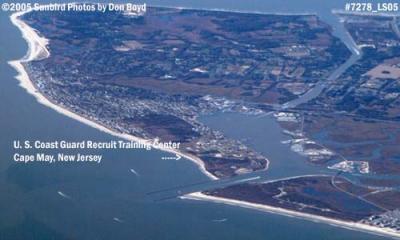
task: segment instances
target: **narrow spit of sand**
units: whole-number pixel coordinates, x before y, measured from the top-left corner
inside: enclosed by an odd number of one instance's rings
[[[356,222],[345,221],[311,214],[305,213],[300,212],[272,206],[254,203],[226,198],[207,195],[200,192],[195,192],[179,197],[182,199],[195,200],[206,201],[225,204],[235,206],[247,208],[286,216],[291,217],[295,217],[316,222],[326,223],[335,226],[349,229],[359,231],[370,233],[383,236],[387,236],[395,238],[400,238],[400,234],[391,229],[387,228],[382,228]]]

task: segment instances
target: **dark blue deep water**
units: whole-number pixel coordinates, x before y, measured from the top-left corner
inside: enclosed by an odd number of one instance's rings
[[[14,77],[17,73],[6,62],[12,59],[18,59],[26,53],[27,46],[20,33],[10,22],[7,13],[1,11],[0,18],[0,154],[0,239],[133,239],[137,240],[218,239],[270,239],[345,240],[356,239],[382,239],[382,237],[308,221],[219,204],[174,199],[163,201],[159,201],[146,193],[156,190],[208,180],[197,169],[195,165],[188,161],[165,161],[160,158],[166,154],[156,151],[93,151],[104,155],[104,160],[100,165],[86,164],[47,165],[41,164],[19,165],[11,160],[14,153],[12,144],[14,140],[84,140],[105,141],[115,138],[62,115],[38,103],[20,87]],[[294,1],[289,4],[285,0],[273,1],[252,0],[234,1],[175,1],[171,0],[146,2],[167,6],[181,6],[197,8],[219,8],[248,11],[275,12],[319,12],[327,21],[334,22],[334,18],[329,13],[331,7],[342,7],[343,1]],[[129,171],[134,168],[140,175],[136,176]],[[216,222],[212,220],[227,218],[226,222]],[[67,197],[62,197],[59,192],[63,193]]]

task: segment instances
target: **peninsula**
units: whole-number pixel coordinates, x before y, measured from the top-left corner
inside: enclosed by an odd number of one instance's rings
[[[329,77],[351,57],[351,52],[332,32],[331,27],[312,14],[298,15],[281,15],[150,7],[145,13],[133,14],[126,12],[85,13],[67,12],[23,12],[12,14],[11,20],[21,31],[29,46],[29,51],[23,59],[9,63],[20,73],[17,77],[21,85],[41,103],[65,115],[120,138],[152,145],[156,148],[183,156],[197,164],[202,172],[212,179],[228,179],[236,176],[269,171],[270,159],[241,140],[231,138],[199,121],[199,116],[221,112],[237,112],[250,115],[261,115],[271,112],[292,139],[284,144],[290,144],[293,151],[308,158],[310,163],[329,170],[331,174],[320,174],[267,181],[246,182],[184,195],[180,198],[220,202],[319,221],[360,230],[400,237],[399,196],[396,174],[399,169],[397,161],[400,130],[398,121],[399,81],[397,54],[400,41],[397,18],[375,16],[339,15],[363,55],[342,74],[335,78]],[[287,104],[313,91],[322,81],[325,86],[321,94],[307,102],[292,106]],[[161,143],[176,143],[177,148],[165,148]],[[390,174],[388,180],[382,174]]]

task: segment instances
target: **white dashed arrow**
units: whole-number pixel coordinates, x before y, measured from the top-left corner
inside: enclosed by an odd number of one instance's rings
[[[181,156],[177,154],[175,155],[177,156],[171,157],[162,157],[162,160],[180,160],[181,158]]]

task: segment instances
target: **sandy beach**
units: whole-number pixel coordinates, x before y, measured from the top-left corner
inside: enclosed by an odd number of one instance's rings
[[[315,222],[329,224],[335,226],[374,234],[384,236],[395,238],[400,238],[400,234],[391,229],[385,228],[381,228],[368,225],[356,222],[344,221],[321,216],[314,215],[306,213],[299,212],[282,208],[266,205],[253,203],[237,200],[225,198],[206,195],[200,192],[195,192],[179,197],[182,199],[206,201],[225,204],[257,210],[291,217],[295,217]]]
[[[10,65],[16,69],[18,73],[17,78],[21,87],[25,89],[28,93],[35,97],[38,102],[60,113],[106,133],[122,139],[150,144],[157,149],[174,154],[178,154],[195,163],[202,172],[211,179],[219,179],[207,171],[203,161],[195,156],[190,155],[171,149],[161,149],[154,146],[151,140],[142,139],[134,136],[117,132],[93,120],[88,119],[67,109],[53,103],[38,91],[33,83],[30,79],[26,70],[22,63],[38,59],[49,57],[50,53],[47,48],[49,42],[46,38],[39,36],[35,30],[18,18],[27,12],[17,12],[10,16],[11,21],[21,32],[29,47],[27,54],[21,59],[9,62]],[[182,199],[199,200],[208,201],[253,209],[292,217],[296,217],[317,222],[322,222],[333,225],[360,231],[363,231],[385,236],[400,238],[400,234],[390,229],[374,227],[364,224],[353,222],[348,222],[310,214],[264,205],[241,201],[205,195],[199,192],[195,192],[181,197]]]
[[[53,103],[37,90],[35,86],[29,77],[27,72],[22,63],[34,60],[46,58],[50,56],[50,53],[47,48],[49,41],[45,38],[38,35],[37,31],[36,31],[20,19],[18,18],[29,11],[24,12],[19,12],[13,13],[10,17],[11,22],[21,31],[23,37],[28,44],[28,52],[22,59],[11,61],[8,63],[17,70],[18,74],[15,78],[19,81],[19,85],[23,88],[30,94],[34,96],[38,102],[64,115],[79,121],[87,125],[109,134],[126,140],[150,144],[156,149],[174,154],[177,154],[195,163],[204,174],[211,179],[216,180],[219,179],[206,170],[204,163],[202,160],[195,156],[190,155],[171,149],[160,148],[153,144],[153,140],[142,139],[131,135],[117,132],[101,124],[88,119],[67,109]]]

